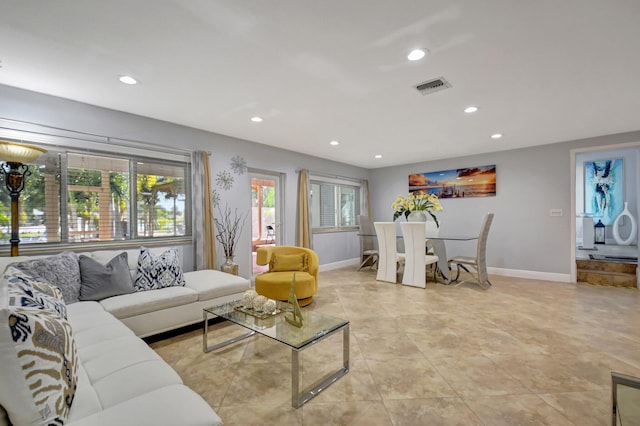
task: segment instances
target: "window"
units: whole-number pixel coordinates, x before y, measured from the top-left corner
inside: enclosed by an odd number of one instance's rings
[[[357,217],[360,213],[360,185],[354,182],[313,177],[311,180],[311,196],[312,226],[315,231],[326,231],[352,229],[357,227]]]
[[[29,165],[31,175],[26,178],[25,187],[20,196],[20,234],[21,246],[31,243],[79,244],[93,242],[120,241],[154,238],[182,237],[191,235],[189,188],[187,184],[191,165],[187,162],[157,160],[130,156],[75,152],[47,146],[48,152]],[[0,243],[8,245],[10,237],[10,200],[7,190],[0,190]]]

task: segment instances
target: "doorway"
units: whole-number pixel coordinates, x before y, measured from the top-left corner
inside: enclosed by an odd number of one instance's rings
[[[255,170],[250,170],[249,173],[251,185],[251,227],[252,243],[251,247],[252,253],[252,275],[255,275],[268,269],[268,265],[257,265],[256,260],[256,253],[259,247],[281,244],[283,237],[283,232],[281,224],[282,210],[282,195],[283,177],[281,173]]]
[[[571,216],[576,219],[571,220],[571,257],[570,282],[576,283],[580,275],[580,281],[586,281],[603,285],[632,286],[640,287],[640,276],[637,272],[637,258],[640,253],[638,244],[635,240],[632,245],[617,245],[612,235],[612,223],[606,223],[603,244],[593,245],[593,232],[588,234],[582,231],[583,226],[586,222],[591,227],[589,221],[584,222],[582,218],[586,203],[585,185],[586,179],[585,165],[589,161],[612,159],[623,162],[621,183],[623,193],[620,201],[629,202],[629,208],[637,219],[636,212],[640,212],[640,197],[638,197],[638,188],[640,188],[640,142],[634,142],[576,149],[571,149],[571,197],[573,201],[571,208]],[[610,265],[603,265],[603,263],[613,263],[630,261],[635,257],[635,264],[623,265],[624,271],[610,269]],[[623,222],[621,228],[626,237],[630,225]],[[589,238],[586,250],[583,246],[584,238]],[[592,267],[591,263],[600,262],[601,263]],[[584,279],[587,275],[591,279]]]

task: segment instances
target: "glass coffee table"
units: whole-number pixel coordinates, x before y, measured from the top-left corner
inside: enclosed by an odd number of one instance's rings
[[[338,318],[312,311],[302,309],[303,325],[300,329],[288,323],[283,313],[261,319],[234,308],[240,303],[236,301],[203,309],[204,330],[203,339],[203,351],[208,352],[216,350],[251,336],[256,333],[273,339],[290,347],[292,354],[292,407],[298,408],[317,395],[349,371],[349,322]],[[330,336],[341,331],[343,332],[342,364],[341,368],[324,376],[303,390],[300,390],[300,352]],[[208,345],[208,321],[211,316],[222,318],[250,330],[247,333],[211,346]],[[284,304],[279,304],[280,309],[284,308]]]
[[[630,376],[614,372],[611,372],[612,380],[612,426],[639,425],[640,423],[640,378]]]

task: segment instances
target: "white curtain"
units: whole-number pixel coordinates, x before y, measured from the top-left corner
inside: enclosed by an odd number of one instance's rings
[[[194,242],[196,270],[216,268],[215,240],[213,220],[212,190],[211,187],[211,176],[209,162],[209,155],[203,151],[195,151],[192,156],[192,177],[193,199],[193,238]]]

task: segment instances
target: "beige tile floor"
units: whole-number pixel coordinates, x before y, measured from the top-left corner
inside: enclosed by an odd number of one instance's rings
[[[320,288],[311,309],[347,319],[351,322],[351,371],[301,408],[291,408],[290,350],[266,337],[255,336],[214,353],[202,353],[202,331],[191,331],[150,345],[181,375],[185,383],[202,395],[228,425],[610,425],[610,371],[640,376],[640,291],[629,289],[541,281],[493,276],[493,287],[486,292],[471,284],[455,287],[429,283],[426,290],[375,281],[375,271],[357,272],[355,267],[320,273]],[[341,333],[302,352],[303,381],[307,384],[340,365]],[[241,333],[240,327],[221,322],[210,329],[210,338],[214,343]]]

